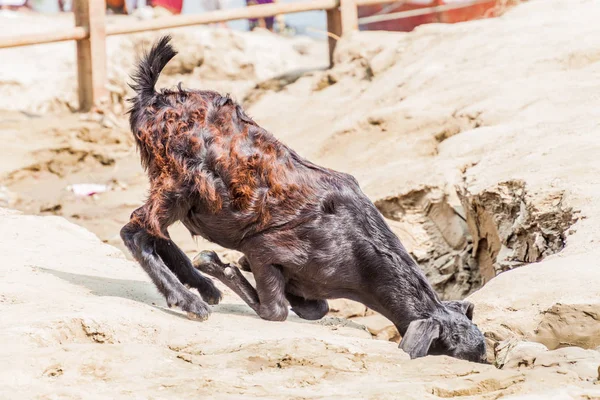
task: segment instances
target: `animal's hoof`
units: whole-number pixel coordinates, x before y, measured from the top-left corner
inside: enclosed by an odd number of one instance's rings
[[[204,321],[210,316],[211,311],[209,306],[204,300],[188,291],[175,294],[167,298],[167,303],[170,309],[177,307],[183,311],[186,312],[189,319]]]
[[[220,296],[219,298],[215,297],[210,297],[204,300],[210,305],[215,305],[219,304],[220,300]]]
[[[205,289],[201,294],[202,298],[210,305],[214,305],[219,304],[219,303],[222,298],[222,293],[214,286],[212,286],[212,288],[208,290]]]
[[[188,319],[198,321],[204,321],[208,319],[209,315],[196,314],[192,312],[186,312]]]
[[[181,306],[182,310],[186,312],[189,319],[199,321],[204,321],[208,319],[211,313],[210,309],[206,303],[199,298],[196,297],[193,301],[189,301]]]
[[[199,265],[203,264],[214,263],[220,264],[221,262],[216,252],[212,251],[204,250],[195,256],[193,260],[193,264],[196,268]]]
[[[202,272],[212,276],[219,279],[223,276],[223,269],[225,265],[222,263],[217,254],[213,251],[203,251],[194,257],[193,262],[194,267]]]

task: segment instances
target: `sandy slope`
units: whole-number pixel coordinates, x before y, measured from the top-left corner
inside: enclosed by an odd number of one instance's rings
[[[526,348],[524,358],[531,368],[517,368],[517,361],[503,370],[442,357],[430,357],[412,362],[391,342],[373,340],[363,328],[346,320],[329,317],[313,324],[292,316],[284,324],[262,321],[228,291],[223,303],[214,307],[212,317],[204,323],[187,320],[182,314],[165,308],[164,302],[139,267],[124,258],[121,252],[100,242],[93,234],[58,217],[21,216],[1,209],[0,250],[4,257],[0,274],[0,312],[2,316],[0,331],[1,398],[72,399],[118,398],[165,399],[198,396],[225,398],[253,397],[258,398],[320,398],[429,399],[453,397],[492,399],[504,394],[546,391],[556,388],[573,393],[584,392],[591,396],[600,396],[593,384],[600,358],[599,352],[575,348],[565,353],[560,350],[548,352],[536,347],[534,353],[541,362],[534,363]],[[497,296],[488,290],[488,298]]]
[[[339,43],[334,70],[308,73],[289,86],[279,79],[250,91],[256,81],[303,66],[315,66],[316,52],[276,66],[273,72],[247,75],[249,65],[258,72],[264,51],[250,58],[247,46],[241,45],[233,74],[243,77],[232,83],[227,74],[204,79],[228,55],[215,52],[213,61],[199,65],[198,53],[175,64],[162,83],[171,84],[181,79],[190,85],[238,86],[256,120],[313,161],[354,174],[428,275],[444,297],[469,297],[476,305],[476,321],[489,338],[490,356],[502,370],[434,356],[412,362],[393,343],[375,339],[358,324],[330,317],[314,324],[292,317],[285,323],[262,322],[230,293],[205,324],[188,321],[176,311],[169,310],[138,266],[85,230],[56,217],[21,216],[0,210],[0,319],[1,397],[6,398],[174,398],[196,394],[218,398],[239,398],[240,393],[256,398],[494,398],[535,393],[538,399],[600,398],[597,383],[600,361],[599,184],[600,40],[597,34],[600,6],[594,1],[537,0],[522,5],[501,18],[451,26],[423,26],[411,34],[360,33]],[[54,96],[63,110],[74,86],[44,88],[36,98],[32,75],[19,74],[17,69],[1,69],[0,93],[9,94],[15,78],[22,97],[0,100],[0,134],[6,139],[0,160],[0,181],[10,192],[0,191],[4,204],[31,213],[58,214],[93,231],[105,242],[121,246],[117,231],[142,199],[147,186],[122,119],[66,114],[41,116],[23,115],[14,109],[51,110]],[[95,198],[78,198],[64,189],[69,183],[108,182],[114,189]],[[189,255],[212,245],[191,239],[177,226],[173,235]],[[388,331],[375,332],[372,315],[364,316],[364,309],[356,313],[377,337],[394,338]],[[34,51],[15,54],[15,63],[45,57]],[[194,47],[185,35],[222,35],[206,31],[182,34],[180,45]],[[224,47],[254,40],[226,37]],[[127,58],[113,70],[116,80],[130,62]],[[122,46],[137,49],[147,38],[133,39]],[[117,109],[123,96],[117,79]],[[237,255],[218,249],[230,261]],[[349,315],[350,306],[343,305],[340,315]],[[55,82],[70,82],[67,73]]]

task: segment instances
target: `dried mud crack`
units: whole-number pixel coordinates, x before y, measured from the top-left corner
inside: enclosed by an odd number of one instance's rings
[[[398,196],[392,196],[378,200],[375,204],[385,217],[389,219],[393,228],[419,264],[442,299],[455,299],[464,298],[500,273],[530,263],[538,262],[564,248],[567,235],[578,218],[574,210],[563,203],[564,191],[558,191],[533,195],[528,192],[524,180],[507,180],[477,193],[471,193],[465,183],[455,189],[460,203],[451,203],[451,197],[440,187],[423,187]]]

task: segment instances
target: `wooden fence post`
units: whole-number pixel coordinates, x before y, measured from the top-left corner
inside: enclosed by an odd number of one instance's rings
[[[279,32],[283,32],[285,28],[285,18],[283,14],[278,14],[274,16],[274,20],[278,27],[279,31]],[[275,4],[280,3],[280,0],[273,0],[274,5]]]
[[[358,30],[358,12],[357,7],[356,0],[341,0],[340,5],[341,16],[342,34],[345,35]]]
[[[330,67],[333,66],[333,55],[338,40],[342,36],[358,30],[358,13],[356,0],[340,0],[339,7],[327,10],[327,27],[329,35],[329,55]]]
[[[84,28],[89,34],[89,38],[77,41],[78,90],[80,111],[88,111],[107,97],[106,50],[105,18],[106,8],[105,0],[74,0],[75,25]]]
[[[328,34],[329,56],[329,64],[331,68],[333,65],[333,58],[334,52],[337,42],[342,34],[341,12],[339,7],[335,7],[335,8],[327,10],[327,28],[329,35]]]

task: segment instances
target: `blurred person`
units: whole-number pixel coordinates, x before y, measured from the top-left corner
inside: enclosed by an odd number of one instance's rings
[[[31,3],[30,5],[30,0],[0,0],[0,10],[22,11],[25,10],[32,10]]]
[[[159,7],[166,10],[170,13],[174,15],[181,14],[183,9],[183,0],[149,0],[149,5],[153,7]],[[201,4],[204,11],[214,11],[223,9],[222,5],[221,0],[202,0]],[[227,25],[223,22],[216,24],[222,27],[227,27]],[[190,0],[193,1],[198,1],[196,0]]]
[[[160,8],[169,12],[170,14],[175,15],[182,14],[184,6],[184,0],[148,0],[148,5],[154,8]],[[199,0],[188,0],[196,3],[196,5],[200,5],[203,11],[207,12],[219,10],[223,9],[222,0],[203,0],[199,3],[196,2]],[[227,28],[226,23],[222,22],[216,25]],[[192,12],[196,12],[197,8],[192,6]],[[189,13],[189,3],[187,3],[188,7],[188,11],[185,13]]]
[[[254,19],[249,19],[250,29],[251,31],[257,28],[262,28],[267,29],[272,32],[274,31],[274,25],[275,17],[268,17],[264,18]],[[273,4],[276,2],[273,0],[246,0],[246,5],[249,6],[264,4]]]
[[[138,0],[106,0],[106,9],[111,11],[116,14],[130,14],[133,10],[137,8],[138,4]],[[70,11],[73,5],[72,1],[66,0],[58,0],[58,8],[60,12]]]
[[[208,12],[220,10],[224,9],[223,5],[222,0],[202,0],[202,4],[204,11]],[[215,24],[220,27],[227,28],[227,24],[225,22],[222,22]]]

